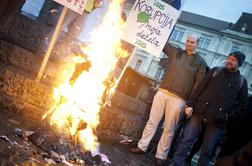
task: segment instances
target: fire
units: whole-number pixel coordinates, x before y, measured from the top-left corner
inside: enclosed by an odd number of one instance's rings
[[[63,73],[64,81],[62,84],[54,89],[54,96],[55,104],[51,109],[44,117],[51,113],[50,121],[52,125],[56,125],[60,129],[69,133],[83,145],[86,150],[93,150],[97,148],[98,142],[95,130],[99,122],[99,113],[101,106],[102,96],[106,89],[104,82],[111,77],[110,74],[114,69],[119,58],[127,56],[127,52],[121,49],[120,38],[121,38],[124,22],[121,17],[121,12],[123,0],[113,0],[110,5],[108,10],[99,26],[92,31],[92,43],[86,47],[82,47],[82,51],[87,55],[92,65],[90,69],[81,73],[81,74],[73,84],[69,84],[69,80],[74,71],[76,63],[84,61],[86,60],[84,58],[76,57],[72,58],[72,62]]]

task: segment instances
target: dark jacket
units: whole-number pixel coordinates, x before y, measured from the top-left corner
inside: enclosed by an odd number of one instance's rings
[[[167,90],[177,95],[185,100],[189,99],[189,98],[191,94],[196,88],[203,79],[205,75],[206,69],[206,64],[204,60],[197,53],[193,55],[188,56],[186,51],[183,50],[179,48],[172,47],[171,45],[167,44],[166,45],[163,50],[164,53],[168,55],[169,58],[168,63],[165,68],[166,72],[163,78],[163,82],[161,83],[160,88]]]
[[[225,141],[221,144],[221,150],[219,154],[219,157],[235,154],[233,153],[240,149],[250,141],[248,140],[252,140],[252,132],[248,132],[248,126],[252,126],[252,97],[251,95],[248,99],[248,106],[245,113],[240,117],[239,118],[228,121],[227,126],[227,133]]]
[[[217,68],[212,68],[207,74],[204,80],[200,84],[196,90],[192,95],[190,100],[187,105],[194,108],[194,112],[193,110],[193,115],[202,118],[206,118],[208,123],[214,124],[218,127],[224,127],[228,119],[233,119],[238,117],[245,112],[248,100],[248,93],[247,82],[245,78],[241,86],[241,76],[239,71],[235,72],[230,72],[225,68],[220,69],[220,71],[214,77],[213,75]]]

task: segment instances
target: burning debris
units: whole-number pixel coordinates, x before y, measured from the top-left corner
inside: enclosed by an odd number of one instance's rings
[[[24,147],[22,146],[15,141],[11,141],[6,135],[2,135],[1,137],[0,135],[0,139],[2,139],[10,143],[11,145],[11,146]]]
[[[9,149],[14,148],[24,149],[26,151],[31,151],[36,156],[28,159],[32,162],[39,163],[41,164],[41,160],[35,158],[39,155],[49,164],[59,164],[61,163],[69,166],[82,165],[101,165],[99,166],[107,165],[111,163],[106,155],[100,153],[98,149],[92,152],[88,151],[84,151],[82,147],[74,144],[72,140],[62,135],[58,136],[52,131],[41,132],[41,133],[29,130],[26,131],[18,128],[14,129],[15,135],[22,139],[13,141],[5,135],[0,136],[0,139],[10,143]],[[38,130],[43,131],[39,127]]]
[[[99,115],[100,109],[104,106],[103,103],[109,103],[105,96],[111,93],[116,86],[116,81],[112,73],[120,57],[125,57],[129,54],[121,48],[121,38],[124,22],[121,16],[122,10],[122,4],[123,0],[119,1],[115,0],[111,2],[108,10],[99,26],[94,29],[92,33],[92,42],[85,46],[77,43],[72,46],[71,53],[71,57],[72,61],[68,64],[68,66],[61,76],[64,80],[59,86],[54,89],[54,99],[55,103],[42,119],[49,117],[51,125],[56,126],[61,133],[69,133],[76,145],[80,144],[86,151],[92,151],[96,150],[99,154],[99,145],[96,133],[96,128],[99,123]]]
[[[97,129],[97,133],[101,143],[100,147],[94,150],[85,150],[80,142],[76,144],[70,133],[59,133],[54,127],[50,126],[48,122],[49,118],[41,122],[12,112],[5,112],[0,109],[0,116],[2,117],[0,120],[0,141],[0,165],[32,165],[36,166],[54,164],[61,166],[69,165],[78,166],[84,165],[87,166],[124,165],[130,165],[134,166],[143,165],[154,165],[152,159],[145,156],[139,156],[131,155],[126,147],[131,146],[119,143],[119,141],[124,140],[130,142],[130,138],[103,130]],[[16,124],[9,121],[10,118],[20,123]]]
[[[121,144],[127,145],[133,142],[133,140],[128,138],[127,136],[123,136],[123,140],[119,141],[120,145]]]
[[[72,47],[71,52],[73,54],[77,57],[81,57],[83,58],[83,62],[77,63],[75,67],[74,71],[70,79],[69,78],[69,82],[72,86],[78,78],[82,73],[82,72],[86,71],[88,72],[91,67],[91,63],[88,59],[87,55],[86,55],[81,51],[81,47],[80,44],[77,44],[73,43],[71,47]]]

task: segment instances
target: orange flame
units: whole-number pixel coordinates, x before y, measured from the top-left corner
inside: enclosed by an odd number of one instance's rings
[[[120,40],[124,23],[121,17],[121,5],[124,0],[113,0],[110,5],[108,10],[99,26],[92,31],[92,35],[91,44],[87,47],[82,49],[83,52],[88,55],[88,57],[91,62],[92,66],[88,72],[84,71],[78,78],[73,85],[69,84],[69,79],[73,73],[76,63],[85,60],[81,58],[72,58],[72,62],[65,71],[63,71],[64,82],[59,86],[54,89],[54,96],[55,104],[46,116],[50,113],[51,115],[51,124],[55,125],[62,130],[66,130],[73,136],[78,138],[78,141],[82,143],[83,147],[87,150],[92,150],[97,149],[98,141],[94,131],[99,123],[99,113],[101,106],[101,99],[106,87],[103,82],[109,78],[111,73],[114,69],[119,58],[120,57],[127,57],[127,52],[121,49],[121,45]],[[79,130],[80,123],[86,123],[87,125],[85,129]]]

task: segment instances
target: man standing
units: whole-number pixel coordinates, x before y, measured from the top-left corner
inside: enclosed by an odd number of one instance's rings
[[[169,165],[174,166],[174,165],[178,166],[182,164],[193,144],[202,130],[205,129],[205,132],[203,142],[199,159],[199,166],[208,166],[214,148],[218,142],[224,132],[225,125],[227,120],[231,120],[240,116],[246,109],[248,95],[247,82],[245,78],[240,73],[238,69],[242,64],[245,59],[245,55],[238,51],[230,54],[227,59],[225,67],[223,68],[218,67],[214,68],[208,72],[204,80],[200,84],[194,93],[193,93],[185,111],[186,115],[191,118],[186,126],[178,144],[177,149]]]
[[[167,157],[173,136],[175,130],[183,112],[182,109],[185,105],[186,101],[190,96],[191,92],[194,91],[199,84],[203,79],[205,75],[206,68],[206,64],[204,60],[200,57],[196,51],[197,46],[198,42],[198,37],[195,35],[190,35],[187,39],[185,45],[185,50],[178,49],[171,46],[167,43],[163,50],[166,55],[170,58],[166,67],[166,72],[164,76],[163,80],[157,93],[154,98],[153,103],[151,110],[149,119],[147,123],[143,132],[142,137],[138,143],[138,146],[130,149],[130,152],[138,154],[146,152],[149,144],[156,131],[157,127],[163,116],[165,113],[165,118],[164,127],[162,135],[158,144],[155,160],[157,165],[162,165]]]

